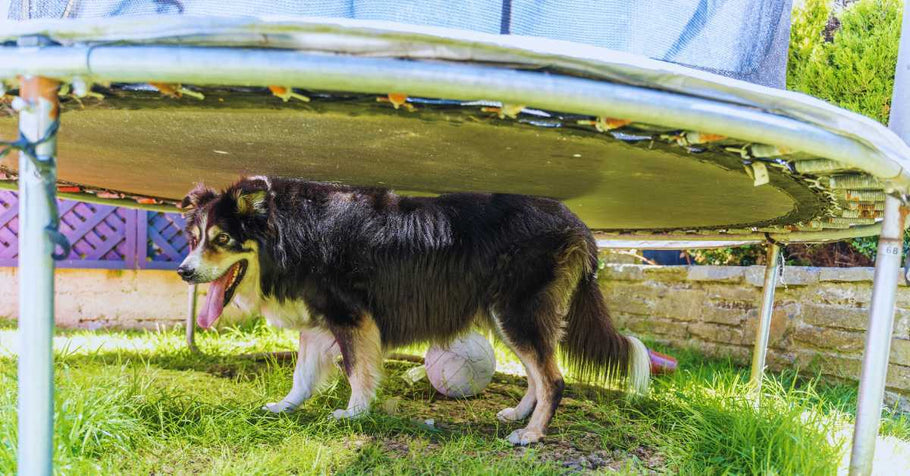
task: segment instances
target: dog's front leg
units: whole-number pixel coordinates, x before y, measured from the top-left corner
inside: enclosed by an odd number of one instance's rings
[[[307,329],[300,332],[298,356],[294,372],[292,389],[281,401],[267,404],[262,408],[275,413],[291,411],[313,395],[315,391],[332,373],[335,368],[335,360],[340,352],[334,336],[329,331],[318,329]]]
[[[332,415],[335,419],[348,418],[356,418],[367,414],[379,384],[382,359],[382,347],[380,333],[371,315],[362,315],[349,325],[333,328],[333,332],[339,345],[344,363],[344,369],[351,387],[351,394],[347,409],[334,411]]]

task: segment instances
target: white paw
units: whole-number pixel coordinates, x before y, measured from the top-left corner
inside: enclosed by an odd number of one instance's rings
[[[262,409],[273,413],[286,413],[295,410],[297,406],[289,402],[283,400],[280,402],[268,403],[262,407]]]
[[[367,409],[363,408],[356,408],[354,409],[349,409],[345,410],[339,409],[332,412],[331,417],[336,420],[347,419],[355,419],[364,416],[368,413]]]
[[[497,413],[497,419],[501,422],[506,423],[510,423],[522,420],[525,416],[519,414],[515,408],[505,408]]]
[[[519,429],[512,432],[507,438],[509,442],[515,445],[525,446],[530,444],[539,442],[544,436],[541,432],[531,429],[524,428],[526,429]]]

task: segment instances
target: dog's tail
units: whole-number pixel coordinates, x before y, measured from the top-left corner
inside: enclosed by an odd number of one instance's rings
[[[623,382],[631,392],[644,395],[647,391],[650,377],[650,359],[648,350],[640,340],[634,337],[621,335],[615,328],[611,319],[603,296],[598,286],[596,276],[592,273],[584,273],[571,300],[567,321],[567,326],[561,346],[564,360],[570,367],[576,377],[582,380],[602,383],[613,382]]]

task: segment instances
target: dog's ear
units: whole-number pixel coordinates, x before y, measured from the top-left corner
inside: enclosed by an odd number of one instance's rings
[[[266,215],[268,206],[267,202],[268,196],[268,192],[264,190],[244,191],[239,189],[235,191],[234,197],[236,201],[238,214],[247,216],[258,215]]]
[[[217,197],[216,192],[212,189],[199,182],[184,198],[180,204],[179,208],[184,215],[190,214],[193,210],[200,208]]]

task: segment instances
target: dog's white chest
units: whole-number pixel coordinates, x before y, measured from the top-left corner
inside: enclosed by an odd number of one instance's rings
[[[303,301],[297,300],[287,300],[280,302],[271,298],[263,300],[260,306],[260,311],[270,324],[279,327],[298,329],[310,327],[311,321],[309,310]]]

